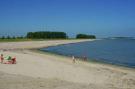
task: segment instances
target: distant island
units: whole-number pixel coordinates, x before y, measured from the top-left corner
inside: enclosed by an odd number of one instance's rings
[[[134,37],[109,37],[107,38],[103,38],[106,39],[134,39]]]

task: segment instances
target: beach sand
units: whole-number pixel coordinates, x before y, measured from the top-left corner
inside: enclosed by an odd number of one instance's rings
[[[89,41],[87,40],[58,40],[54,41],[43,41],[23,42],[22,42],[0,43],[0,53],[4,53],[4,56],[10,55],[17,58],[17,64],[11,65],[13,64],[0,64],[0,89],[52,89],[135,89],[135,69],[128,68],[115,66],[106,64],[96,63],[90,62],[90,63],[77,60],[76,63],[72,63],[72,58],[60,56],[55,55],[46,53],[42,53],[29,50],[28,49],[34,48],[38,48],[43,47],[52,46],[60,44],[72,43],[76,42]]]

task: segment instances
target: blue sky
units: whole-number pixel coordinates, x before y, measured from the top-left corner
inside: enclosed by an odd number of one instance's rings
[[[25,35],[27,32],[32,31],[62,31],[67,32],[69,36],[73,37],[78,33],[82,33],[98,35],[96,36],[101,37],[122,36],[134,36],[135,38],[135,0],[0,0],[0,36],[5,35],[9,35],[13,36],[20,35]]]

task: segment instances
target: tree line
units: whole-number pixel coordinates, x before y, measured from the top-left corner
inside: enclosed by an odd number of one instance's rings
[[[38,32],[28,32],[27,34],[27,38],[38,39],[64,39],[68,38],[67,34],[64,32],[56,32],[44,31],[40,31]]]
[[[26,37],[21,36],[3,36],[1,37],[0,38],[1,39],[22,39]]]
[[[96,39],[96,36],[94,35],[80,34],[77,34],[76,37],[78,39]]]
[[[17,37],[13,36],[12,37],[8,36],[4,36],[0,37],[0,39],[25,39],[23,38],[32,39],[68,39],[68,35],[64,32],[58,32],[44,31],[38,31],[36,32],[28,32],[25,37],[21,36]],[[81,34],[77,34],[76,37],[76,39],[96,39],[96,36],[94,35]]]

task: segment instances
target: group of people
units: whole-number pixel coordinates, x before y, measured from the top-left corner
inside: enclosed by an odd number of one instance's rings
[[[2,53],[0,56],[0,62],[3,64],[16,64],[16,58],[14,57],[9,56],[5,57],[4,56]]]
[[[73,63],[76,63],[76,60],[74,56],[72,56],[72,59]],[[87,57],[85,55],[83,58],[83,61],[87,61]]]

